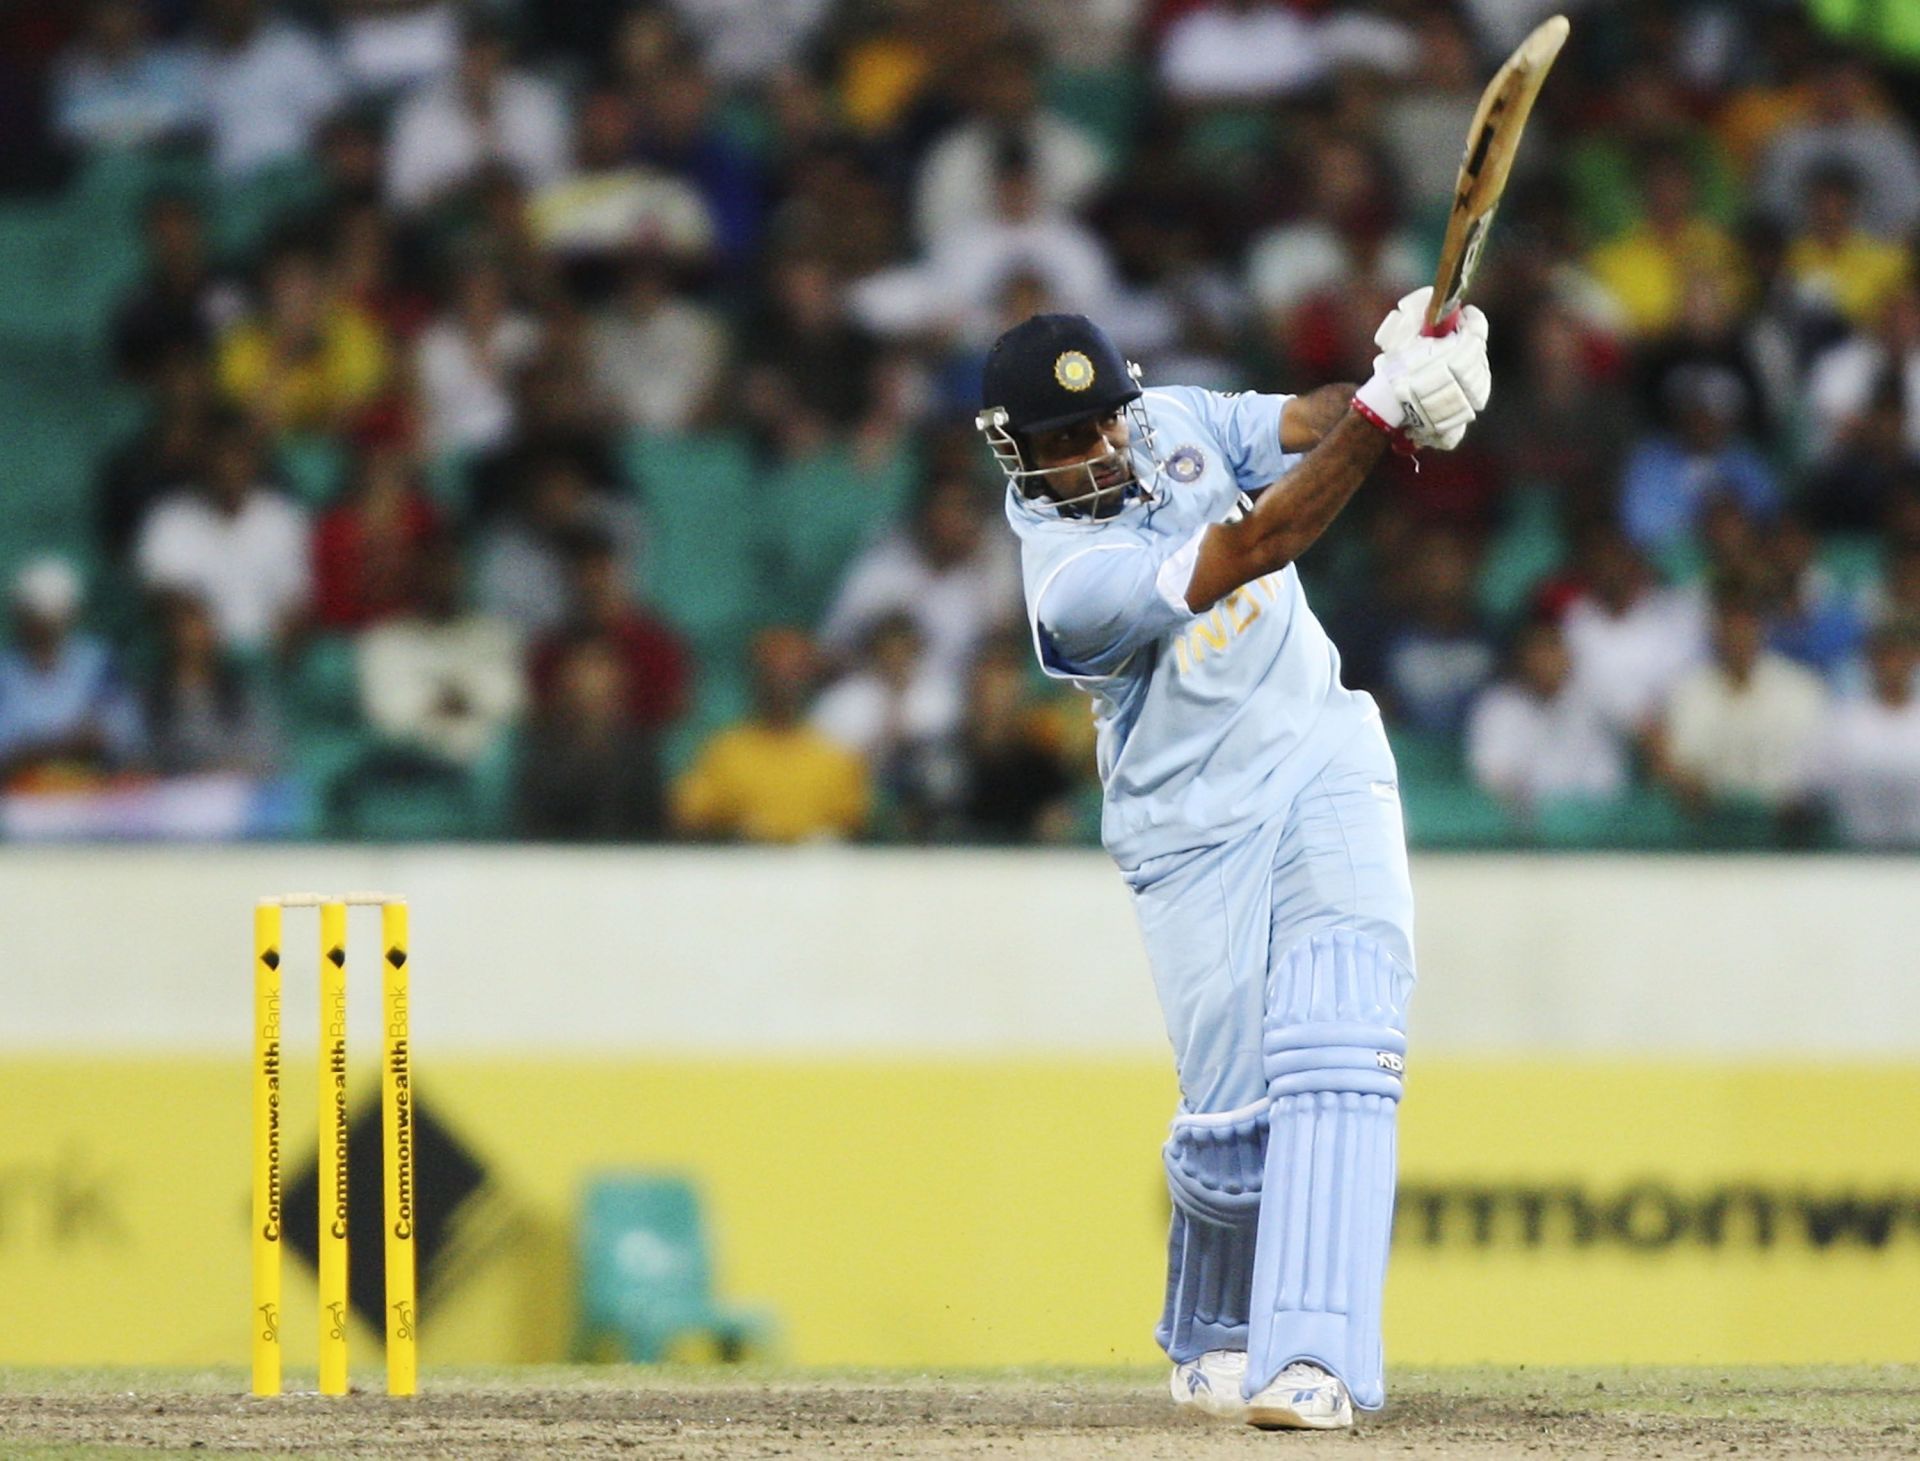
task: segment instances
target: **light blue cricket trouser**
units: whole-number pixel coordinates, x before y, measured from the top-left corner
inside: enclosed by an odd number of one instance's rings
[[[1284,815],[1223,845],[1151,859],[1127,874],[1176,1062],[1183,1102],[1194,1113],[1234,1111],[1267,1095],[1261,1049],[1269,979],[1289,950],[1318,931],[1341,926],[1369,935],[1411,971],[1413,906],[1395,764],[1378,723],[1371,723],[1304,790]]]
[[[1218,1348],[1249,1349],[1248,1394],[1268,1383],[1291,1358],[1313,1359],[1342,1376],[1363,1408],[1383,1403],[1378,1310],[1393,1193],[1394,1113],[1403,1065],[1405,1008],[1412,981],[1412,898],[1394,764],[1378,724],[1368,727],[1305,788],[1284,815],[1220,846],[1151,860],[1128,874],[1178,1068],[1182,1104],[1164,1153],[1173,1203],[1167,1303],[1156,1337],[1176,1361]]]

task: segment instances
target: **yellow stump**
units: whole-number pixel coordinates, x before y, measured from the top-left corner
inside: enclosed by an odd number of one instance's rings
[[[281,1252],[281,974],[282,910],[276,902],[256,904],[254,923],[255,944],[252,1085],[252,1299],[251,1320],[252,1392],[256,1395],[279,1394],[282,1382],[282,1354],[279,1331],[282,1275]]]
[[[348,1120],[346,1050],[346,954],[347,908],[344,902],[328,901],[320,908],[320,1017],[318,1191],[317,1237],[319,1284],[319,1390],[324,1395],[348,1394],[347,1330],[349,1319],[347,1219],[348,1211]]]
[[[408,906],[403,902],[387,902],[382,906],[383,982],[383,1040],[382,1087],[386,1305],[386,1355],[388,1394],[413,1395],[416,1391],[414,1129],[410,1065],[408,941]]]

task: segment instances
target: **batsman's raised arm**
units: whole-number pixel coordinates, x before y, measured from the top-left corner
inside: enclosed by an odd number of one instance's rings
[[[1304,453],[1319,444],[1349,411],[1356,387],[1349,383],[1324,386],[1289,399],[1281,415],[1281,439],[1283,448],[1290,453]]]
[[[1490,397],[1485,315],[1469,306],[1457,329],[1443,337],[1422,337],[1418,326],[1431,290],[1422,289],[1404,299],[1375,335],[1382,352],[1376,359],[1374,376],[1361,388],[1332,386],[1290,401],[1280,423],[1283,446],[1314,441],[1303,461],[1261,494],[1252,511],[1234,521],[1214,524],[1202,538],[1185,598],[1193,612],[1203,612],[1240,586],[1288,566],[1318,538],[1355,492],[1391,438],[1402,436],[1410,446],[1452,449]]]

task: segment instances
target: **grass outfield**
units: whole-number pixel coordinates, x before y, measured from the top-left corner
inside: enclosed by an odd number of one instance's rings
[[[319,1458],[426,1456],[468,1458],[710,1458],[837,1456],[1210,1458],[1285,1446],[1290,1455],[1504,1457],[1531,1451],[1558,1456],[1910,1457],[1920,1453],[1920,1369],[1901,1367],[1789,1369],[1471,1369],[1391,1373],[1391,1406],[1351,1435],[1265,1435],[1178,1411],[1166,1397],[1164,1372],[995,1371],[942,1373],[602,1367],[427,1371],[420,1397],[400,1402],[372,1392],[334,1401],[303,1393],[258,1400],[245,1396],[243,1370],[0,1369],[0,1457],[7,1461],[67,1461],[235,1454]],[[290,1376],[290,1385],[312,1385],[310,1374]]]

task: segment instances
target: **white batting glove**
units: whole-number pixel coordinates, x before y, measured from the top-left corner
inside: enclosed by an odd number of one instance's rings
[[[1435,337],[1420,335],[1429,290],[1419,290],[1404,298],[1376,333],[1376,343],[1396,342],[1374,360],[1374,376],[1355,394],[1354,408],[1382,430],[1414,447],[1453,450],[1490,398],[1491,376],[1486,353],[1487,324],[1483,311],[1468,305],[1451,333]]]
[[[1420,336],[1424,327],[1426,310],[1432,294],[1432,285],[1427,285],[1405,295],[1385,318],[1374,333],[1373,339],[1379,353],[1389,353],[1409,343]]]
[[[1432,293],[1432,286],[1424,286],[1403,297],[1376,330],[1373,338],[1378,350],[1386,354],[1423,335],[1426,315]],[[1484,313],[1470,307],[1459,312],[1454,326],[1476,330],[1484,340],[1487,329]]]

